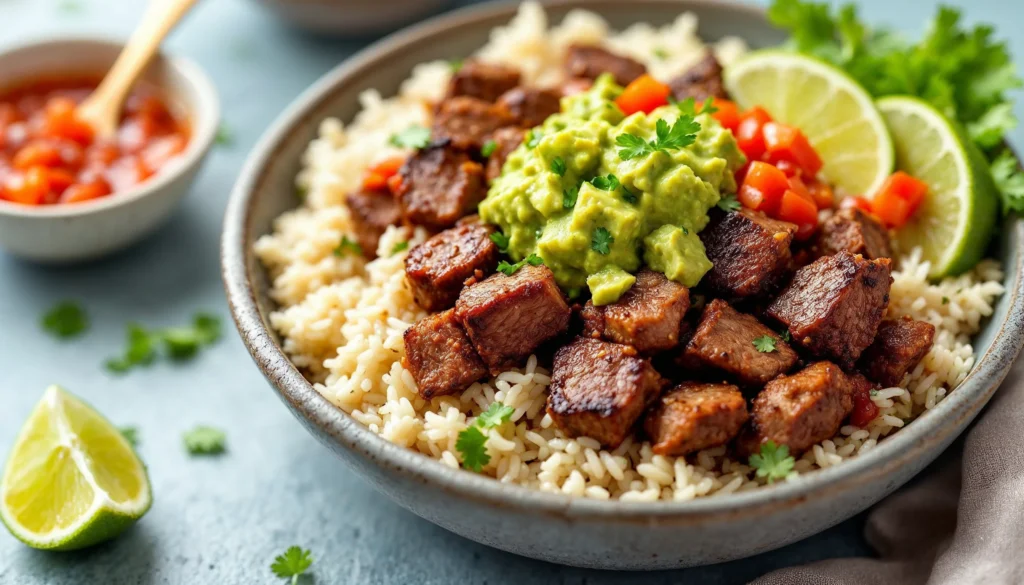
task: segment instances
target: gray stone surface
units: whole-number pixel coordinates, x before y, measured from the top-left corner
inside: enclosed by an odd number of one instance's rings
[[[275,555],[293,543],[311,548],[317,560],[308,583],[335,584],[563,583],[568,584],[682,583],[741,583],[776,567],[833,557],[866,554],[861,517],[786,549],[743,561],[693,570],[650,574],[606,573],[559,567],[495,551],[450,534],[402,510],[354,476],[294,422],[253,365],[231,327],[218,275],[218,239],[222,212],[236,173],[249,149],[273,118],[309,83],[372,39],[329,40],[306,37],[284,28],[246,0],[220,0],[203,2],[168,44],[169,51],[196,59],[219,87],[233,144],[216,148],[186,204],[164,229],[137,247],[109,259],[73,268],[40,268],[0,255],[0,454],[6,454],[19,427],[47,385],[57,382],[88,400],[118,424],[138,426],[156,500],[149,514],[122,538],[86,551],[59,554],[31,551],[0,530],[0,584],[219,585],[278,583],[267,567]],[[75,32],[127,36],[143,9],[142,0],[0,0],[0,48],[28,38]],[[159,364],[114,378],[100,367],[104,359],[122,351],[124,326],[130,320],[157,327],[184,323],[201,308],[222,315],[226,328],[225,340],[189,364]],[[45,335],[37,325],[40,314],[65,297],[85,303],[94,324],[84,339],[64,344]],[[227,430],[230,451],[220,458],[190,459],[182,448],[181,433],[197,423],[213,424]],[[863,1],[868,18],[916,30],[934,8],[933,0],[901,3]],[[1024,21],[1024,4],[977,0],[967,8],[970,18],[1000,23]],[[1024,33],[1003,27],[1017,55],[1024,55]]]

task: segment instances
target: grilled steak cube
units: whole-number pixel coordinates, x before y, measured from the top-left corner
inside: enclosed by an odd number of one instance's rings
[[[823,257],[797,271],[788,287],[768,306],[767,314],[787,326],[794,342],[818,356],[832,358],[846,369],[850,369],[864,350],[871,344],[888,305],[891,282],[889,259],[867,260],[844,251],[835,255]]]
[[[669,82],[673,95],[676,99],[681,100],[691,98],[700,103],[708,98],[728,98],[727,93],[724,88],[722,77],[722,68],[713,53],[709,50],[703,59],[684,73]]]
[[[881,321],[874,341],[860,356],[859,368],[871,380],[885,387],[891,387],[899,384],[906,373],[914,368],[929,351],[934,339],[935,327],[930,324],[905,317],[901,319]]]
[[[483,167],[464,152],[442,143],[433,145],[410,156],[400,171],[402,180],[395,194],[401,207],[403,219],[409,223],[426,226],[431,229],[442,229],[452,226],[460,218],[473,212],[478,204],[487,195]]]
[[[449,140],[454,147],[477,153],[490,138],[496,129],[516,124],[518,120],[502,105],[494,104],[470,97],[457,97],[444,100],[438,105],[433,124],[432,135],[435,140]]]
[[[637,274],[635,284],[613,304],[597,307],[589,300],[582,312],[585,328],[585,335],[635,347],[643,355],[673,348],[678,344],[681,320],[689,308],[689,295],[686,287],[668,279],[662,274],[651,270],[643,270]]]
[[[380,238],[388,226],[399,224],[401,217],[401,208],[390,192],[362,191],[346,194],[346,203],[355,221],[356,238],[363,251],[364,256],[371,260],[377,257],[377,249]]]
[[[465,288],[456,302],[456,313],[481,357],[492,373],[497,374],[510,368],[521,366],[534,351],[545,342],[565,332],[568,327],[571,311],[554,279],[554,275],[548,267],[525,265],[510,276],[500,273]]]
[[[823,223],[815,244],[815,252],[819,255],[833,255],[841,251],[846,251],[852,254],[860,254],[869,259],[892,258],[893,254],[887,230],[872,216],[859,209],[853,208],[845,208],[839,210]]]
[[[503,94],[498,100],[498,104],[504,106],[518,121],[523,128],[530,128],[540,125],[550,116],[560,111],[561,94],[555,90],[538,88],[517,87]]]
[[[746,400],[736,386],[724,384],[710,384],[694,382],[685,382],[662,394],[645,416],[643,426],[653,445],[652,450],[657,454],[678,456],[725,444],[738,434],[749,417]]]
[[[704,308],[698,328],[686,347],[683,357],[696,363],[724,371],[745,385],[760,386],[791,369],[798,360],[796,352],[773,331],[752,316],[738,312],[727,303],[719,299],[714,299]],[[755,340],[766,336],[774,340],[774,351],[762,352],[755,346]]]
[[[499,250],[489,237],[493,230],[485,225],[477,223],[460,225],[443,231],[411,249],[407,256],[405,269],[407,278],[417,304],[432,313],[453,307],[466,280],[473,277],[481,279],[493,272],[499,261]]]
[[[409,370],[416,382],[419,394],[425,399],[461,392],[488,374],[486,368],[454,315],[453,309],[440,313],[429,315],[404,332],[406,354],[403,360],[404,367]]]
[[[495,148],[489,157],[486,166],[486,179],[488,183],[493,182],[500,175],[505,162],[510,154],[521,144],[524,138],[525,131],[518,127],[510,126],[496,130],[491,139],[495,141]]]
[[[566,73],[568,78],[576,78],[595,79],[604,73],[611,73],[614,77],[617,84],[625,86],[647,72],[645,65],[631,58],[619,55],[600,47],[591,45],[574,44],[569,47],[565,64]]]
[[[514,88],[519,84],[521,77],[520,72],[514,68],[499,64],[485,62],[473,59],[465,61],[449,82],[448,98],[463,96],[471,97],[488,102],[494,102],[504,93]]]
[[[759,445],[769,440],[778,445],[786,445],[795,457],[814,445],[834,436],[853,407],[853,388],[850,380],[838,366],[829,362],[817,362],[790,376],[781,377],[769,382],[753,401],[752,412],[754,440],[740,446],[748,450],[757,450]]]
[[[633,347],[587,338],[578,338],[555,353],[546,411],[562,431],[572,437],[585,436],[593,438],[608,448],[615,448],[630,434],[635,423],[645,408],[660,392],[663,382],[648,360],[640,357]]]
[[[791,258],[790,245],[797,228],[794,224],[772,219],[759,212],[744,208],[737,212],[712,211],[709,225],[699,234],[713,267],[705,276],[703,282],[711,291],[728,298],[739,298],[760,296],[773,291],[789,270]]]

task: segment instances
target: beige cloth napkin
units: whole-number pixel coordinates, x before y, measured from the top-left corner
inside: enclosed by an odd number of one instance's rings
[[[865,537],[878,554],[877,558],[836,559],[775,571],[753,582],[757,585],[1024,585],[1024,358],[1016,363],[1000,390],[977,421],[937,464],[922,478],[884,500],[869,513]]]

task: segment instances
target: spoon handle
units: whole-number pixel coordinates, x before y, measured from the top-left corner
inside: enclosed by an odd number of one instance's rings
[[[111,68],[95,91],[80,105],[79,112],[82,117],[92,122],[99,136],[109,138],[115,136],[123,105],[129,92],[159,49],[160,44],[166,36],[198,0],[151,0],[141,22]]]

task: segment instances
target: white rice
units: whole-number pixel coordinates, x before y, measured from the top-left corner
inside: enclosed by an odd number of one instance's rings
[[[425,103],[442,98],[450,73],[446,62],[420,64],[395,98],[384,99],[373,89],[361,95],[362,110],[347,128],[338,120],[326,119],[307,151],[297,183],[307,194],[303,206],[278,218],[273,233],[258,240],[255,250],[273,277],[272,297],[282,308],[271,315],[271,322],[284,338],[284,348],[296,365],[304,368],[320,393],[383,438],[420,452],[456,469],[460,464],[455,445],[458,434],[494,401],[516,409],[510,422],[490,431],[487,446],[491,459],[482,472],[501,481],[543,490],[599,499],[618,498],[631,501],[684,500],[753,489],[762,483],[745,463],[727,459],[725,447],[708,449],[688,458],[654,455],[649,443],[630,438],[613,451],[603,450],[594,439],[564,437],[544,411],[549,375],[532,356],[525,367],[473,385],[464,394],[425,400],[419,397],[411,373],[402,366],[404,330],[426,315],[414,302],[404,276],[404,252],[390,255],[395,243],[410,241],[410,248],[425,239],[425,232],[392,227],[382,236],[376,261],[332,254],[343,235],[353,236],[352,220],[343,202],[345,193],[358,188],[364,170],[376,160],[398,153],[388,142],[388,136],[415,123],[430,125]],[[937,326],[934,347],[899,387],[878,391],[872,398],[880,408],[879,416],[864,428],[845,425],[837,436],[816,446],[798,460],[791,478],[814,469],[833,466],[874,447],[883,438],[933,406],[961,382],[975,363],[971,339],[1003,290],[1003,274],[998,263],[987,259],[966,275],[932,284],[927,281],[928,265],[915,250],[901,258],[891,291],[890,316],[907,315]],[[684,70],[702,56],[705,46],[696,35],[696,17],[686,13],[662,29],[639,23],[617,34],[597,15],[577,10],[551,29],[541,7],[526,2],[510,25],[496,29],[478,55],[487,60],[508,62],[523,70],[526,82],[547,85],[562,81],[561,59],[565,46],[576,41],[602,42],[645,63],[656,77],[667,78]],[[720,60],[727,64],[745,51],[743,41],[730,37],[713,46]]]

